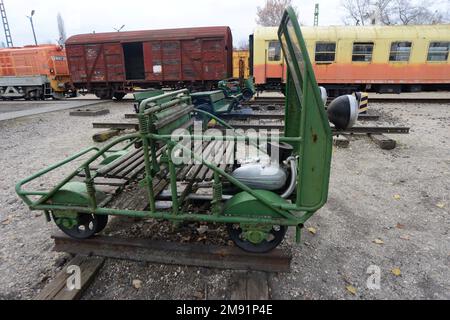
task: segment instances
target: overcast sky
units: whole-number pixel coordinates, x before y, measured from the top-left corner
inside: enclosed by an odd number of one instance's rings
[[[68,36],[82,33],[114,31],[113,27],[118,28],[125,24],[124,30],[134,30],[223,25],[231,26],[235,45],[239,45],[242,41],[246,41],[256,25],[256,8],[263,5],[265,0],[133,0],[3,0],[5,5],[14,45],[19,46],[33,43],[33,37],[29,21],[26,17],[33,8],[35,10],[34,21],[38,42],[57,42],[58,34],[56,15],[60,11],[65,22],[66,32]],[[342,24],[342,17],[343,13],[340,7],[340,0],[293,0],[294,5],[298,8],[300,22],[306,25],[313,25],[314,4],[319,2],[320,8],[319,25],[333,25]],[[0,41],[6,42],[3,30],[0,26]]]
[[[265,0],[229,0],[225,1],[207,0],[128,0],[121,1],[112,0],[4,0],[14,45],[19,46],[33,43],[33,37],[29,21],[26,17],[33,8],[36,12],[33,18],[37,36],[39,42],[56,42],[58,35],[56,16],[58,12],[62,14],[68,36],[82,33],[114,31],[113,27],[118,28],[125,24],[124,30],[133,30],[222,25],[227,25],[232,28],[235,46],[247,39],[252,32],[256,25],[256,8],[264,4]],[[300,13],[300,19],[305,25],[313,24],[314,4],[320,2],[320,25],[341,24],[342,22],[338,12],[339,0],[293,0]],[[0,41],[5,42],[4,29],[0,27]]]

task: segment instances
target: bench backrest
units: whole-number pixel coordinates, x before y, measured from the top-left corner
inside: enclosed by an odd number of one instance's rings
[[[331,160],[332,142],[332,134],[312,65],[308,53],[307,49],[295,11],[289,6],[285,12],[279,28],[278,34],[288,69],[286,89],[285,122],[285,128],[284,133],[286,137],[301,137],[300,141],[292,144],[294,151],[299,157],[297,184],[297,196],[296,203],[298,207],[308,208],[308,211],[314,211],[323,206],[327,199]]]
[[[193,124],[193,119],[191,118],[191,114],[194,109],[188,89],[187,89],[166,93],[143,100],[140,105],[139,115],[140,119],[139,123],[141,132],[147,132],[164,135],[170,134],[176,129],[181,128],[190,129]]]

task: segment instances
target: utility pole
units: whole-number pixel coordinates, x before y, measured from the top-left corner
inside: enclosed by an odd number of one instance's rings
[[[314,19],[314,26],[318,26],[319,18],[319,4],[317,3],[315,4]]]
[[[35,44],[37,47],[37,42],[34,26],[33,21],[33,17],[35,13],[35,10],[32,10],[30,16],[26,16],[29,18],[31,25],[34,38]]]
[[[13,47],[13,44],[11,35],[8,21],[4,5],[3,0],[0,0],[0,12],[3,24],[5,34],[7,45],[7,47]]]

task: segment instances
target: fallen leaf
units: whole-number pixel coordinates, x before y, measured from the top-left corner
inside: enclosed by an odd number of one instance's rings
[[[225,257],[227,254],[227,252],[223,249],[221,251],[220,249],[217,253],[222,257]]]
[[[198,291],[194,293],[193,296],[198,299],[203,299],[203,293],[199,291]]]
[[[208,226],[206,225],[201,225],[201,226],[197,228],[197,232],[201,235],[207,232],[208,228]]]
[[[373,241],[373,242],[377,244],[381,244],[379,245],[384,244],[384,241],[380,239],[378,239],[378,238]]]
[[[11,216],[9,216],[1,222],[2,225],[6,225],[10,224],[10,223],[12,220]]]
[[[142,282],[141,280],[135,279],[132,281],[132,285],[135,286],[133,287],[137,289],[141,288]]]
[[[399,223],[397,223],[396,228],[400,229],[404,229],[405,226],[403,224]]]
[[[351,294],[355,295],[357,290],[356,289],[356,288],[351,285],[347,285],[349,286],[346,286],[346,290],[350,292]]]
[[[314,235],[314,233],[315,235],[317,231],[314,227],[310,227],[306,229],[310,232],[310,233]]]
[[[401,275],[401,271],[399,268],[395,268],[390,271],[396,276],[400,276]]]
[[[404,240],[409,240],[410,238],[410,236],[408,235],[403,235],[399,237]]]
[[[396,194],[393,196],[394,199],[399,200],[401,198],[400,195]]]
[[[444,208],[445,207],[445,203],[440,202],[435,205],[440,208]]]
[[[192,239],[191,238],[190,236],[185,236],[187,237],[182,237],[181,240],[182,243],[188,242]]]

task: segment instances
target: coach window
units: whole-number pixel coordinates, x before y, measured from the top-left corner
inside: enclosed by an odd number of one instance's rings
[[[394,42],[391,44],[391,48],[389,61],[402,61],[406,62],[410,60],[409,59],[411,51],[412,44],[413,43],[404,41],[405,42]]]
[[[270,41],[268,45],[268,60],[271,61],[280,61],[281,59],[281,47],[279,41]]]
[[[447,61],[449,53],[450,46],[450,42],[431,42],[429,48],[428,52],[427,61]]]
[[[319,63],[331,63],[335,61],[336,43],[334,42],[318,42],[316,43],[315,54],[315,61]]]
[[[353,44],[352,61],[355,62],[371,62],[372,60],[373,51],[374,43],[372,42],[356,42]]]

